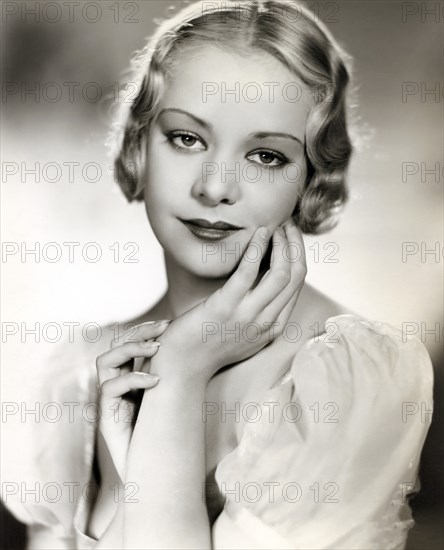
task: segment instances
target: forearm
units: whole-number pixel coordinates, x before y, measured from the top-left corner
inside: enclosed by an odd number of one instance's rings
[[[115,516],[120,495],[124,495],[125,491],[124,486],[117,472],[103,436],[99,429],[97,436],[97,447],[96,447],[98,462],[100,466],[100,474],[101,478],[100,487],[100,498],[93,504],[90,517],[87,528],[87,534],[97,540],[101,538]]]
[[[123,548],[157,548],[193,548],[211,548],[211,534],[204,497],[205,465],[205,425],[202,421],[202,404],[205,399],[206,382],[166,377],[162,378],[157,387],[145,393],[129,449],[126,480],[138,485],[137,503],[120,503],[119,515],[123,520]],[[162,366],[157,362],[156,370],[162,377]]]

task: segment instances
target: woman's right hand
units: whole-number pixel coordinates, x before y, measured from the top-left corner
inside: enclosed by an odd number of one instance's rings
[[[118,339],[111,342],[111,349],[97,357],[96,364],[99,390],[100,394],[99,405],[100,409],[99,432],[99,451],[106,452],[101,446],[105,442],[110,457],[122,482],[125,482],[126,457],[134,425],[135,403],[124,396],[132,390],[147,389],[153,388],[159,382],[159,377],[146,372],[149,368],[149,359],[155,355],[160,345],[155,339],[163,333],[168,325],[169,321],[152,321],[138,325],[122,333]],[[142,371],[133,371],[134,358],[142,357],[148,360],[143,362]]]

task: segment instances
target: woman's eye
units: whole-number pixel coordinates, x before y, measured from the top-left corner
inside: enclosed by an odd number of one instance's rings
[[[272,168],[276,167],[281,166],[287,163],[288,161],[284,156],[275,152],[265,150],[250,154],[250,157],[255,156],[259,157],[259,163],[263,166],[267,168]]]
[[[205,150],[202,140],[195,135],[187,132],[176,131],[171,133],[167,135],[168,142],[177,150],[181,150],[200,151]],[[199,143],[203,146],[201,147],[193,147]]]

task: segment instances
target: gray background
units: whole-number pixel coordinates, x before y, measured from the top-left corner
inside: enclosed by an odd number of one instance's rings
[[[70,22],[68,7],[60,2],[58,11],[47,2],[27,2],[39,12],[40,22],[30,12],[22,22],[23,12],[9,15],[11,2],[3,2],[2,79],[10,86],[2,104],[1,148],[2,162],[24,164],[27,169],[40,162],[40,183],[20,168],[18,174],[2,178],[2,241],[17,242],[98,242],[104,251],[114,243],[138,243],[137,263],[114,263],[111,251],[98,263],[87,263],[77,256],[74,262],[20,261],[19,256],[3,260],[2,317],[4,321],[105,323],[127,319],[145,311],[166,290],[161,251],[148,225],[142,204],[127,204],[114,183],[104,143],[110,118],[111,101],[103,97],[115,90],[132,53],[143,46],[144,38],[154,29],[154,19],[168,15],[168,6],[179,7],[182,3],[151,0],[120,4],[118,17],[114,2],[100,1],[100,18],[92,5],[83,16],[78,8]],[[442,417],[443,327],[442,257],[414,255],[402,262],[402,242],[416,243],[429,249],[444,245],[442,196],[443,104],[443,4],[438,2],[342,1],[338,2],[306,2],[330,28],[337,39],[354,58],[354,92],[353,131],[358,145],[350,170],[351,199],[336,230],[321,236],[307,237],[306,248],[320,246],[320,259],[308,252],[309,282],[366,318],[386,321],[398,326],[409,322],[431,328],[438,322],[439,336],[417,333],[430,352],[435,369],[436,413],[422,457],[422,491],[412,504],[417,522],[409,537],[408,548],[434,549],[442,546],[442,527],[438,524],[442,499],[442,449],[437,436]],[[26,363],[37,352],[41,358],[52,351],[49,342],[23,345],[16,337],[5,346],[2,376],[4,397],[19,394]],[[72,183],[65,168],[59,182],[44,181],[43,165],[55,162],[99,163],[103,174],[97,182],[86,181],[77,168]],[[24,534],[8,513],[4,517],[6,539],[1,548],[22,548]],[[331,241],[339,246],[338,263],[327,263],[322,247]],[[63,82],[78,82],[72,103]],[[403,163],[418,167],[418,173],[403,178]],[[421,162],[429,169],[439,162],[437,176],[421,173]],[[104,94],[99,101],[92,100],[95,88],[87,85],[96,82]],[[65,91],[58,101],[53,101],[55,87],[45,87],[52,82]],[[403,82],[419,91],[403,99]],[[35,367],[33,377],[45,366],[42,359]],[[437,95],[423,92],[437,86]],[[37,88],[37,98],[27,92]]]

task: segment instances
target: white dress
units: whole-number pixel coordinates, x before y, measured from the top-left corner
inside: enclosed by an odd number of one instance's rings
[[[258,548],[331,549],[403,549],[413,522],[406,495],[419,487],[417,475],[421,451],[431,421],[433,372],[429,355],[421,342],[386,323],[365,321],[354,315],[332,316],[326,323],[335,323],[339,330],[332,336],[324,335],[306,342],[295,355],[287,373],[266,392],[255,420],[247,421],[240,444],[218,464],[215,474],[218,489],[225,498],[224,511]],[[13,514],[28,526],[29,540],[28,549],[94,549],[97,542],[85,534],[86,527],[97,415],[96,356],[103,351],[103,342],[96,345],[85,343],[61,349],[48,366],[48,376],[38,391],[42,406],[48,403],[58,403],[64,414],[55,422],[47,420],[56,418],[57,406],[47,407],[46,416],[31,426],[14,417],[16,434],[15,450],[2,459],[2,499]],[[227,532],[227,540],[217,540],[217,547],[234,543]],[[34,496],[23,491],[35,486]],[[247,416],[254,419],[254,409]]]

